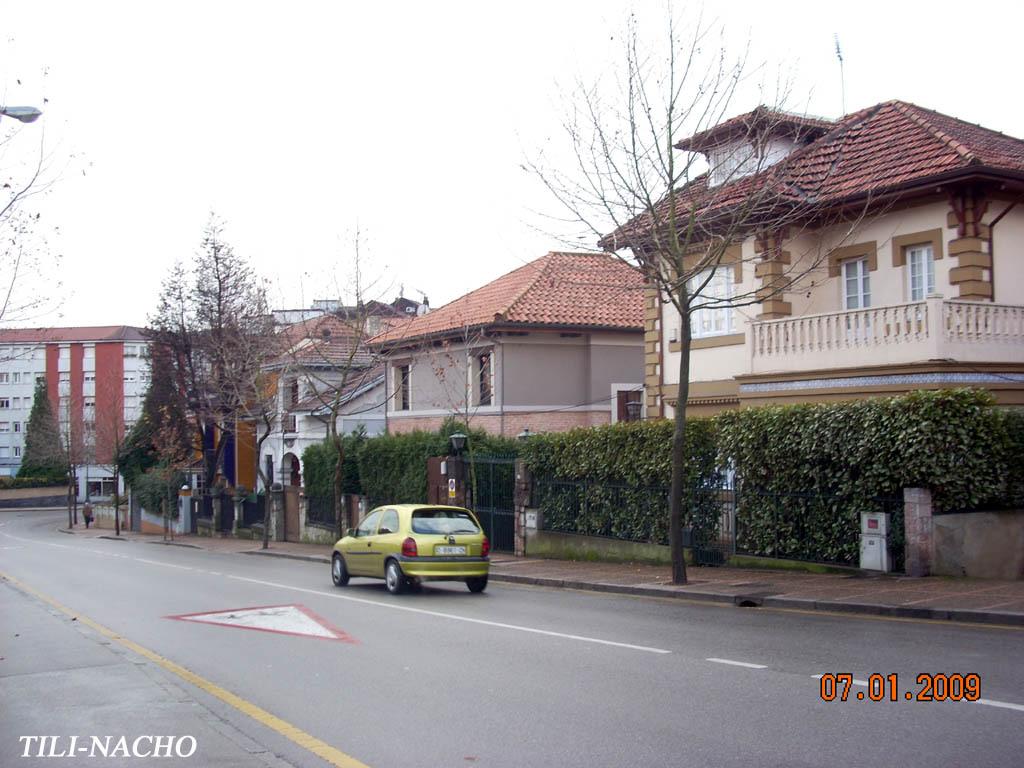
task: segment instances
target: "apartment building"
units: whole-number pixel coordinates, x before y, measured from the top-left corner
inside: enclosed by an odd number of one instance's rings
[[[37,380],[45,377],[47,393],[67,444],[72,445],[79,467],[78,487],[80,498],[108,496],[113,490],[110,462],[113,443],[133,426],[141,411],[142,401],[149,382],[148,344],[141,328],[126,326],[100,326],[17,329],[0,330],[0,475],[17,475],[23,454],[26,430]]]

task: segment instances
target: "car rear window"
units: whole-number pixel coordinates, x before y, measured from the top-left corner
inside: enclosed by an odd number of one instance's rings
[[[467,512],[449,509],[421,509],[413,511],[412,518],[412,532],[423,534],[439,534],[446,535],[462,533],[467,534],[479,533],[479,528],[475,521]]]

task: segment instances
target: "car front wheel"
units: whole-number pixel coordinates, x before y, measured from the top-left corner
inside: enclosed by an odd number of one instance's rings
[[[405,576],[396,560],[389,560],[386,566],[385,573],[385,579],[387,590],[392,594],[399,594],[404,591],[406,584]]]
[[[467,579],[466,582],[468,589],[473,593],[482,593],[486,587],[488,582],[488,576],[484,576],[482,577],[475,577]]]
[[[341,587],[347,585],[350,577],[341,554],[335,553],[332,559],[332,580],[335,586]]]

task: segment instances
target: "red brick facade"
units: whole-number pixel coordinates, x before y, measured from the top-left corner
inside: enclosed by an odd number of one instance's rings
[[[473,415],[470,419],[470,425],[474,428],[482,429],[492,434],[513,438],[527,428],[533,433],[550,432],[563,432],[574,428],[598,426],[610,423],[610,411],[547,411],[539,410],[534,412],[517,412],[500,414],[483,414]],[[440,428],[446,416],[429,416],[423,417],[390,415],[388,421],[388,431],[392,434],[401,434],[416,430],[435,431]]]

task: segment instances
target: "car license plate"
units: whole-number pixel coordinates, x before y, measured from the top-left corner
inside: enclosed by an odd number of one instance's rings
[[[466,546],[449,546],[435,546],[435,555],[445,555],[449,556],[456,555],[466,555]]]

